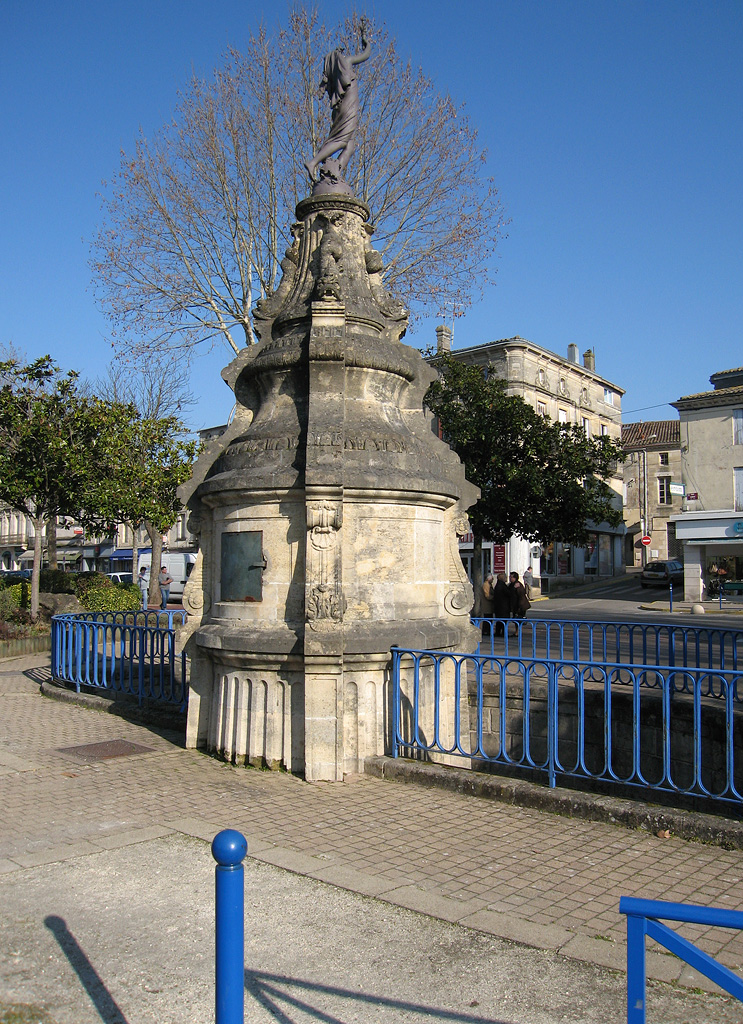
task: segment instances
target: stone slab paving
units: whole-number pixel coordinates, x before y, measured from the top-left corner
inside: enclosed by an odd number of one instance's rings
[[[221,827],[243,830],[254,860],[496,936],[617,970],[625,966],[624,921],[617,912],[620,894],[740,908],[743,854],[673,838],[665,839],[607,824],[581,821],[451,793],[356,776],[341,784],[308,784],[286,774],[236,768],[179,746],[177,737],[109,715],[41,697],[38,684],[48,676],[44,657],[0,663],[0,873],[8,883],[20,872],[185,835],[209,841]],[[736,970],[743,968],[743,941],[738,933],[684,926],[683,933]],[[650,976],[709,989],[708,983],[668,954],[651,952],[648,961]],[[124,740],[149,750],[94,762],[69,748]]]

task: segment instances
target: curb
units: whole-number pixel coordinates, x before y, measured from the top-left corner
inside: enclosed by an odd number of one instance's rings
[[[40,684],[40,691],[43,696],[63,703],[67,703],[102,713],[118,716],[136,723],[180,732],[185,735],[186,713],[175,706],[158,705],[154,706],[150,705],[140,706],[135,699],[126,695],[117,694],[110,697],[104,697],[94,694],[67,689],[64,685],[49,681],[45,681]]]
[[[743,822],[704,813],[663,807],[649,803],[587,793],[559,787],[550,788],[529,782],[484,774],[468,769],[382,756],[365,759],[364,773],[379,779],[445,789],[449,791],[574,818],[602,822],[655,833],[668,831],[676,837],[731,849],[743,850]]]

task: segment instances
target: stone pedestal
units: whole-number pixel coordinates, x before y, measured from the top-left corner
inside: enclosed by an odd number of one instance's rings
[[[362,769],[364,759],[389,750],[391,717],[390,646],[472,651],[478,639],[468,619],[473,595],[458,554],[457,534],[468,530],[465,512],[478,493],[465,479],[460,460],[435,435],[421,402],[434,373],[416,350],[402,344],[407,311],[383,289],[381,256],[371,247],[367,208],[354,197],[323,195],[299,203],[293,243],[282,262],[283,278],[276,294],[258,304],[254,319],[260,343],[244,350],[222,374],[235,393],[237,412],[227,432],[206,449],[182,495],[192,511],[191,528],[200,534],[200,555],[183,599],[190,618],[184,638],[192,661],[187,744],[203,746],[233,760],[304,772],[306,778],[334,780]]]

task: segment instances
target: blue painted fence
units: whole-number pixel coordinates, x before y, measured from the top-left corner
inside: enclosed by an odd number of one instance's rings
[[[743,630],[729,627],[712,627],[640,622],[584,621],[530,618],[517,620],[473,618],[472,622],[481,630],[482,640],[477,653],[552,658],[562,661],[607,662],[617,664],[637,664],[743,670]]]
[[[619,911],[627,916],[627,1024],[646,1024],[646,950],[645,937],[649,936],[739,1000],[743,1001],[743,980],[679,934],[662,923],[664,920],[743,930],[743,912],[724,909],[621,897]]]
[[[144,701],[156,701],[185,707],[187,696],[186,658],[184,653],[176,653],[176,626],[186,621],[186,613],[178,611],[135,612],[64,614],[53,616],[51,626],[51,670],[55,680],[73,684],[77,692],[84,686],[136,697],[140,704]]]
[[[743,672],[673,666],[613,664],[511,654],[496,656],[393,648],[392,756],[434,760],[467,761],[469,767],[491,771],[495,766],[545,776],[552,787],[560,777],[599,781],[738,804],[743,800],[743,712],[737,712],[737,701],[743,694]]]

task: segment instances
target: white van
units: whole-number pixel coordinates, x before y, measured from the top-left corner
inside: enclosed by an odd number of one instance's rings
[[[196,553],[179,551],[163,551],[160,565],[165,565],[173,580],[170,590],[170,600],[181,602],[186,582],[192,571],[196,561]],[[151,567],[151,551],[140,555],[138,561],[138,570],[145,566],[148,573],[148,580]]]

